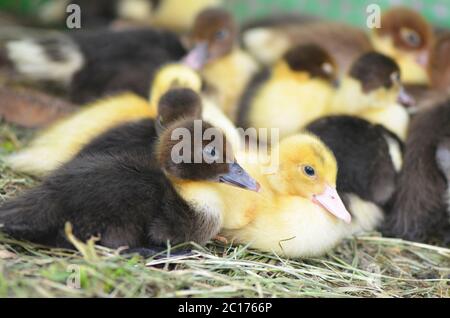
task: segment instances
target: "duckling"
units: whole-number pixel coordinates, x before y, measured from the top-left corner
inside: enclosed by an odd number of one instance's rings
[[[255,76],[246,89],[239,106],[237,125],[241,127],[268,128],[278,128],[280,137],[284,137],[297,132],[311,121],[321,116],[325,111],[331,101],[335,89],[336,73],[334,61],[326,51],[315,45],[299,45],[288,51],[279,62],[269,70],[264,70]]]
[[[354,60],[359,56],[370,51],[375,50],[394,58],[399,64],[406,83],[426,83],[428,79],[425,69],[428,49],[433,41],[433,35],[431,26],[417,11],[404,7],[393,7],[382,14],[381,21],[381,28],[375,28],[370,34],[366,34],[364,30],[342,23],[321,21],[305,23],[302,19],[298,22],[292,19],[281,20],[265,25],[254,23],[255,27],[247,27],[242,33],[243,46],[260,62],[267,65],[271,65],[277,60],[291,47],[300,44],[313,43],[322,47],[328,51],[336,61],[341,76],[347,74]]]
[[[215,96],[217,103],[231,119],[235,119],[238,101],[246,85],[255,73],[259,70],[259,66],[253,58],[239,48],[236,42],[237,36],[237,26],[231,14],[224,10],[219,8],[213,8],[202,11],[197,18],[190,37],[190,44],[193,48],[185,59],[185,63],[194,68],[200,70],[201,75],[205,80],[215,91]]]
[[[393,236],[415,241],[429,241],[433,238],[446,239],[448,244],[450,229],[448,219],[449,202],[447,198],[448,180],[448,140],[450,136],[450,100],[428,110],[420,112],[413,118],[405,145],[403,164],[385,231],[387,235]]]
[[[387,205],[395,192],[398,175],[402,166],[403,150],[403,144],[397,136],[380,125],[375,125],[361,118],[342,115],[344,116],[330,116],[319,119],[309,124],[305,129],[317,136],[330,148],[336,158],[339,169],[337,175],[337,190],[349,211],[354,215],[358,214],[363,218],[357,221],[365,228],[368,221],[369,227],[373,229],[373,224],[379,224],[384,217]]]
[[[201,137],[207,133],[215,137],[215,144],[220,146],[212,148],[211,140],[194,141],[196,134],[196,121],[189,119],[175,122],[163,132],[154,151],[149,148],[127,149],[123,152],[92,154],[76,158],[57,170],[39,185],[0,206],[0,221],[2,232],[15,238],[53,246],[72,247],[65,237],[63,230],[66,222],[71,222],[76,237],[84,241],[93,236],[99,237],[99,244],[109,247],[147,248],[153,246],[165,246],[168,240],[172,244],[192,241],[202,244],[214,237],[220,230],[222,216],[215,211],[183,200],[172,183],[171,178],[206,183],[220,183],[256,191],[258,184],[233,160],[233,152],[224,135],[217,129],[205,122],[201,123]],[[183,153],[188,154],[188,160],[200,159],[192,163],[177,160],[180,155],[172,156],[183,141]],[[179,130],[187,131],[186,140],[173,140],[172,136]]]
[[[155,76],[150,95],[150,102],[132,93],[127,93],[107,98],[86,106],[76,113],[55,123],[32,140],[28,147],[6,158],[7,164],[14,170],[41,177],[55,169],[75,156],[82,147],[98,136],[110,129],[124,123],[149,118],[155,118],[157,114],[157,104],[162,95],[172,88],[177,87],[189,88],[198,93],[201,89],[201,80],[198,74],[186,66],[179,64],[169,64],[162,67]],[[202,118],[209,120],[222,129],[229,137],[235,148],[239,149],[240,137],[234,126],[212,102],[205,98],[203,103]]]
[[[434,41],[434,37],[433,28],[420,13],[407,7],[392,7],[381,15],[381,28],[374,28],[371,34],[371,41],[375,50],[387,55],[395,60],[401,69],[403,82],[413,84],[427,84],[429,80],[426,68],[429,58],[429,51]]]
[[[334,154],[316,137],[309,134],[297,134],[284,139],[272,149],[272,155],[279,155],[279,165],[277,170],[272,173],[262,172],[257,164],[248,168],[243,161],[245,169],[261,183],[261,193],[246,193],[224,196],[230,203],[224,203],[228,208],[224,214],[223,225],[221,234],[234,243],[248,244],[254,248],[288,257],[304,257],[321,255],[337,244],[344,238],[352,233],[355,226],[351,221],[352,217],[345,207],[336,190],[337,163]],[[233,205],[231,201],[239,203]]]
[[[221,5],[222,0],[187,0],[182,2],[175,0],[99,0],[94,1],[84,0],[61,0],[44,3],[38,10],[37,15],[39,20],[45,24],[59,24],[66,20],[66,9],[69,4],[74,4],[78,5],[83,13],[82,28],[91,28],[111,25],[117,19],[138,24],[145,24],[157,27],[161,27],[176,32],[185,32],[190,29],[197,14],[202,10],[208,7],[217,6]]]
[[[327,114],[349,114],[364,118],[372,123],[381,124],[404,140],[409,122],[409,116],[407,111],[400,103],[406,105],[410,105],[415,102],[404,89],[401,82],[401,72],[395,61],[388,57],[379,53],[373,52],[365,53],[355,61],[347,76],[342,79],[339,87],[333,96],[327,110]]]

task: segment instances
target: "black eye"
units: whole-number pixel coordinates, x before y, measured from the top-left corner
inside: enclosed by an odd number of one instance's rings
[[[214,36],[215,36],[215,39],[220,40],[222,40],[226,38],[227,36],[228,38],[229,31],[225,29],[220,29],[222,30],[217,31]]]
[[[216,149],[214,148],[212,148],[210,152],[210,155],[213,157],[217,156],[216,155]]]
[[[313,177],[315,176],[315,172],[314,168],[313,168],[310,166],[304,166],[303,169],[304,173],[308,176]]]

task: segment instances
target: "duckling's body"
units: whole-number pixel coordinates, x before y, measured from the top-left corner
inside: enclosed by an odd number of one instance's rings
[[[269,71],[264,71],[256,76],[247,88],[242,98],[238,115],[238,125],[243,127],[266,128],[279,128],[280,138],[297,132],[309,122],[321,116],[327,108],[334,93],[334,89],[331,83],[334,79],[334,65],[325,51],[315,46],[298,46],[291,50]]]
[[[386,232],[390,235],[416,241],[428,241],[435,237],[448,239],[449,234],[447,190],[446,168],[448,143],[446,141],[450,136],[450,103],[446,102],[430,109],[419,113],[413,119],[405,145],[404,162],[399,178],[398,185],[394,198]]]
[[[380,125],[374,125],[361,118],[349,116],[329,116],[317,120],[309,124],[306,129],[317,136],[333,151],[339,167],[337,177],[337,189],[347,207],[354,217],[360,216],[356,223],[362,225],[361,231],[368,227],[369,231],[379,224],[384,217],[385,207],[392,197],[396,188],[398,175],[402,165],[402,155],[403,143],[391,132]]]
[[[246,53],[238,48],[235,48],[231,53],[222,58],[208,64],[202,69],[201,74],[207,83],[209,83],[215,90],[217,101],[225,113],[231,118],[236,118],[237,104],[247,84],[255,73],[259,70],[259,67],[255,61]]]

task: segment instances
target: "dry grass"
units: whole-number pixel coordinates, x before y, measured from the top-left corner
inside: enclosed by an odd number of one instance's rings
[[[205,247],[196,246],[194,254],[189,256],[145,260],[140,257],[125,258],[116,251],[97,246],[80,244],[77,252],[58,249],[50,249],[0,236],[0,297],[7,297],[190,297],[450,297],[450,249],[384,238],[375,233],[370,235],[348,239],[324,257],[300,260],[290,260],[248,249],[244,246],[235,247],[219,245],[212,243]],[[37,182],[27,177],[14,173],[0,163],[0,202]],[[0,128],[0,156],[21,147],[31,133],[2,124]]]

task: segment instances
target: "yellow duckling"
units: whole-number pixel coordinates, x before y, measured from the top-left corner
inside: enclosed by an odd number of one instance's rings
[[[264,71],[256,76],[247,88],[239,106],[237,126],[260,128],[278,128],[281,137],[296,133],[307,124],[321,116],[325,111],[330,102],[335,90],[336,78],[336,70],[334,62],[327,52],[315,45],[301,45],[291,49],[268,71]]]
[[[259,163],[249,164],[241,155],[236,157],[247,172],[255,178],[261,186],[260,193],[253,193],[220,185],[200,183],[179,184],[179,193],[189,202],[195,202],[214,209],[222,215],[222,235],[236,243],[249,244],[251,247],[289,257],[303,257],[323,254],[348,235],[352,234],[354,226],[350,224],[351,218],[336,190],[337,163],[332,153],[318,138],[308,134],[299,134],[283,139],[271,153],[279,156],[279,165],[277,170],[268,174]]]
[[[329,114],[348,114],[357,116],[365,119],[373,123],[380,124],[396,134],[401,139],[405,140],[409,121],[409,116],[407,110],[399,103],[409,106],[415,102],[405,91],[401,82],[401,72],[395,61],[388,57],[376,52],[370,52],[363,55],[355,61],[348,75],[341,80],[340,86],[333,97],[328,109]]]
[[[195,69],[200,70],[202,76],[215,90],[217,100],[225,112],[230,118],[234,118],[238,101],[246,85],[259,68],[257,64],[252,57],[240,49],[236,43],[237,33],[238,33],[236,24],[231,14],[222,9],[215,8],[205,10],[200,13],[195,21],[190,38],[190,47],[194,47],[185,59],[186,63]]]
[[[37,176],[43,176],[73,158],[81,148],[94,138],[111,128],[126,122],[147,118],[154,118],[157,113],[157,104],[161,96],[173,87],[186,87],[200,93],[201,87],[201,80],[197,73],[186,66],[178,64],[167,64],[155,76],[151,90],[150,102],[132,93],[126,93],[101,100],[85,107],[78,112],[66,118],[59,121],[38,135],[27,148],[12,155],[5,160],[15,170]],[[233,125],[214,104],[205,98],[202,115],[222,129],[230,136],[230,140],[235,147],[239,147],[240,138]]]

